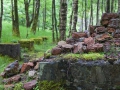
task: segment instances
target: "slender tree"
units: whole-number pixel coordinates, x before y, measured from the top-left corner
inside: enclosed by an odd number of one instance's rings
[[[111,3],[111,12],[113,12],[114,8],[114,0],[112,0]]]
[[[30,20],[30,16],[29,9],[31,0],[24,0],[25,9],[26,21],[26,26],[28,29],[31,25],[33,20],[34,14],[34,0],[33,1],[33,12],[31,16],[32,16]]]
[[[90,14],[91,12],[90,19],[90,24],[93,25],[93,0],[91,0],[91,10]]]
[[[70,37],[72,32],[71,27],[72,29],[72,21],[73,13],[73,9],[70,16],[69,29],[69,36],[67,37]]]
[[[17,0],[11,0],[12,8],[12,32],[13,36],[15,36],[20,37],[19,26],[19,22],[18,11],[18,7]]]
[[[77,31],[76,28],[77,21],[78,15],[78,0],[73,0],[73,21],[72,32],[76,32]]]
[[[67,15],[67,0],[60,0],[60,14],[59,12],[60,17],[59,20],[60,18],[59,23],[59,28],[60,36],[60,40],[65,40],[66,38],[66,29]]]
[[[1,0],[0,3],[0,39],[1,39],[2,29],[2,22],[3,10],[3,0]],[[1,41],[1,40],[0,40],[0,41]]]
[[[85,0],[85,30],[87,30],[87,0]]]
[[[35,10],[34,15],[33,22],[31,30],[34,34],[36,33],[36,29],[38,21],[39,14],[40,4],[40,0],[35,0]]]
[[[106,12],[108,13],[112,12],[110,10],[110,0],[106,0]]]
[[[45,30],[46,26],[46,0],[44,0],[44,4],[43,13],[43,30]]]
[[[101,1],[97,0],[97,12],[96,16],[97,14],[96,19],[96,25],[98,25],[99,21],[99,14],[100,2]]]
[[[55,0],[52,0],[52,41],[55,42],[55,23],[54,14],[55,12],[54,10],[55,6],[54,8]]]
[[[118,0],[118,12],[120,15],[120,0]]]

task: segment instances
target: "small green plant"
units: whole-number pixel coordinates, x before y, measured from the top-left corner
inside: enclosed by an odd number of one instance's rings
[[[23,87],[23,83],[21,82],[16,84],[15,85],[15,86],[13,90],[24,90]]]

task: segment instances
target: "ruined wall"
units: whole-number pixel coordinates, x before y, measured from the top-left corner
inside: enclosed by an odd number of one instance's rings
[[[53,80],[57,81],[64,80],[66,81],[66,86],[71,87],[67,90],[109,90],[107,89],[113,90],[118,89],[120,86],[120,60],[116,61],[115,61],[113,65],[111,64],[107,61],[102,60],[92,61],[85,61],[79,60],[76,62],[72,62],[65,60],[57,60],[59,61],[49,62],[40,62],[40,72],[39,70],[40,76],[40,80]]]

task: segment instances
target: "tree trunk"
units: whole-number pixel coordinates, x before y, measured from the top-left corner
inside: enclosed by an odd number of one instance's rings
[[[13,36],[21,37],[20,36],[19,28],[19,24],[18,11],[18,6],[17,8],[18,4],[17,6],[17,0],[11,0],[12,8],[12,28],[13,26],[12,31]]]
[[[97,12],[96,16],[97,14],[96,19],[96,25],[98,25],[99,21],[99,9],[100,5],[99,0],[97,0]]]
[[[54,6],[55,0],[52,0],[52,41],[55,42],[55,33],[54,22],[55,24],[54,19],[54,12],[55,14],[54,9],[55,7]]]
[[[86,10],[87,7],[87,0],[85,0],[85,30],[87,30],[87,13],[86,15],[87,9]]]
[[[93,24],[93,0],[91,0],[91,11],[90,20],[90,24],[94,25]]]
[[[59,30],[60,28],[60,40],[65,40],[66,38],[66,29],[67,15],[67,0],[60,0],[60,24],[59,22],[60,26]]]
[[[73,0],[73,21],[72,32],[76,32],[77,31],[76,28],[77,21],[78,11],[78,0]]]
[[[32,16],[30,21],[30,15],[29,15],[29,5],[30,5],[31,0],[24,0],[24,5],[25,5],[25,15],[26,15],[26,27],[29,28],[31,25],[32,24],[33,18],[34,17],[34,12],[32,13]],[[33,5],[34,5],[34,1],[33,1]],[[34,6],[33,7],[34,8]],[[33,9],[34,10],[34,9]]]
[[[58,35],[57,22],[56,13],[56,9],[55,0],[54,1],[54,16],[55,22],[54,20],[55,24],[55,28],[56,36],[56,41],[60,40],[58,39]]]
[[[3,0],[1,0],[0,3],[1,6],[0,7],[1,7],[0,12],[0,43],[1,41],[2,29],[2,21],[3,9]]]
[[[114,0],[112,0],[111,3],[111,12],[113,12],[114,8]]]
[[[67,37],[70,37],[72,33],[71,26],[72,28],[72,21],[73,13],[73,9],[70,16],[69,29],[69,36]]]
[[[106,3],[106,12],[109,13],[110,13],[110,0],[107,0]]]
[[[35,11],[34,15],[33,22],[31,30],[34,34],[36,33],[36,29],[38,21],[39,13],[40,4],[40,0],[35,0]]]
[[[120,15],[120,0],[118,0],[118,12]]]

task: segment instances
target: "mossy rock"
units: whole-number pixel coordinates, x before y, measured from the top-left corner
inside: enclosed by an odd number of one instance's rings
[[[41,37],[43,41],[47,41],[48,39],[48,37],[44,36]]]
[[[33,50],[34,48],[34,40],[28,39],[22,39],[17,42],[19,42],[21,47],[23,48],[27,48],[29,50]]]
[[[42,44],[43,40],[42,38],[32,38],[33,41],[34,39],[34,43],[40,45],[38,44]]]

